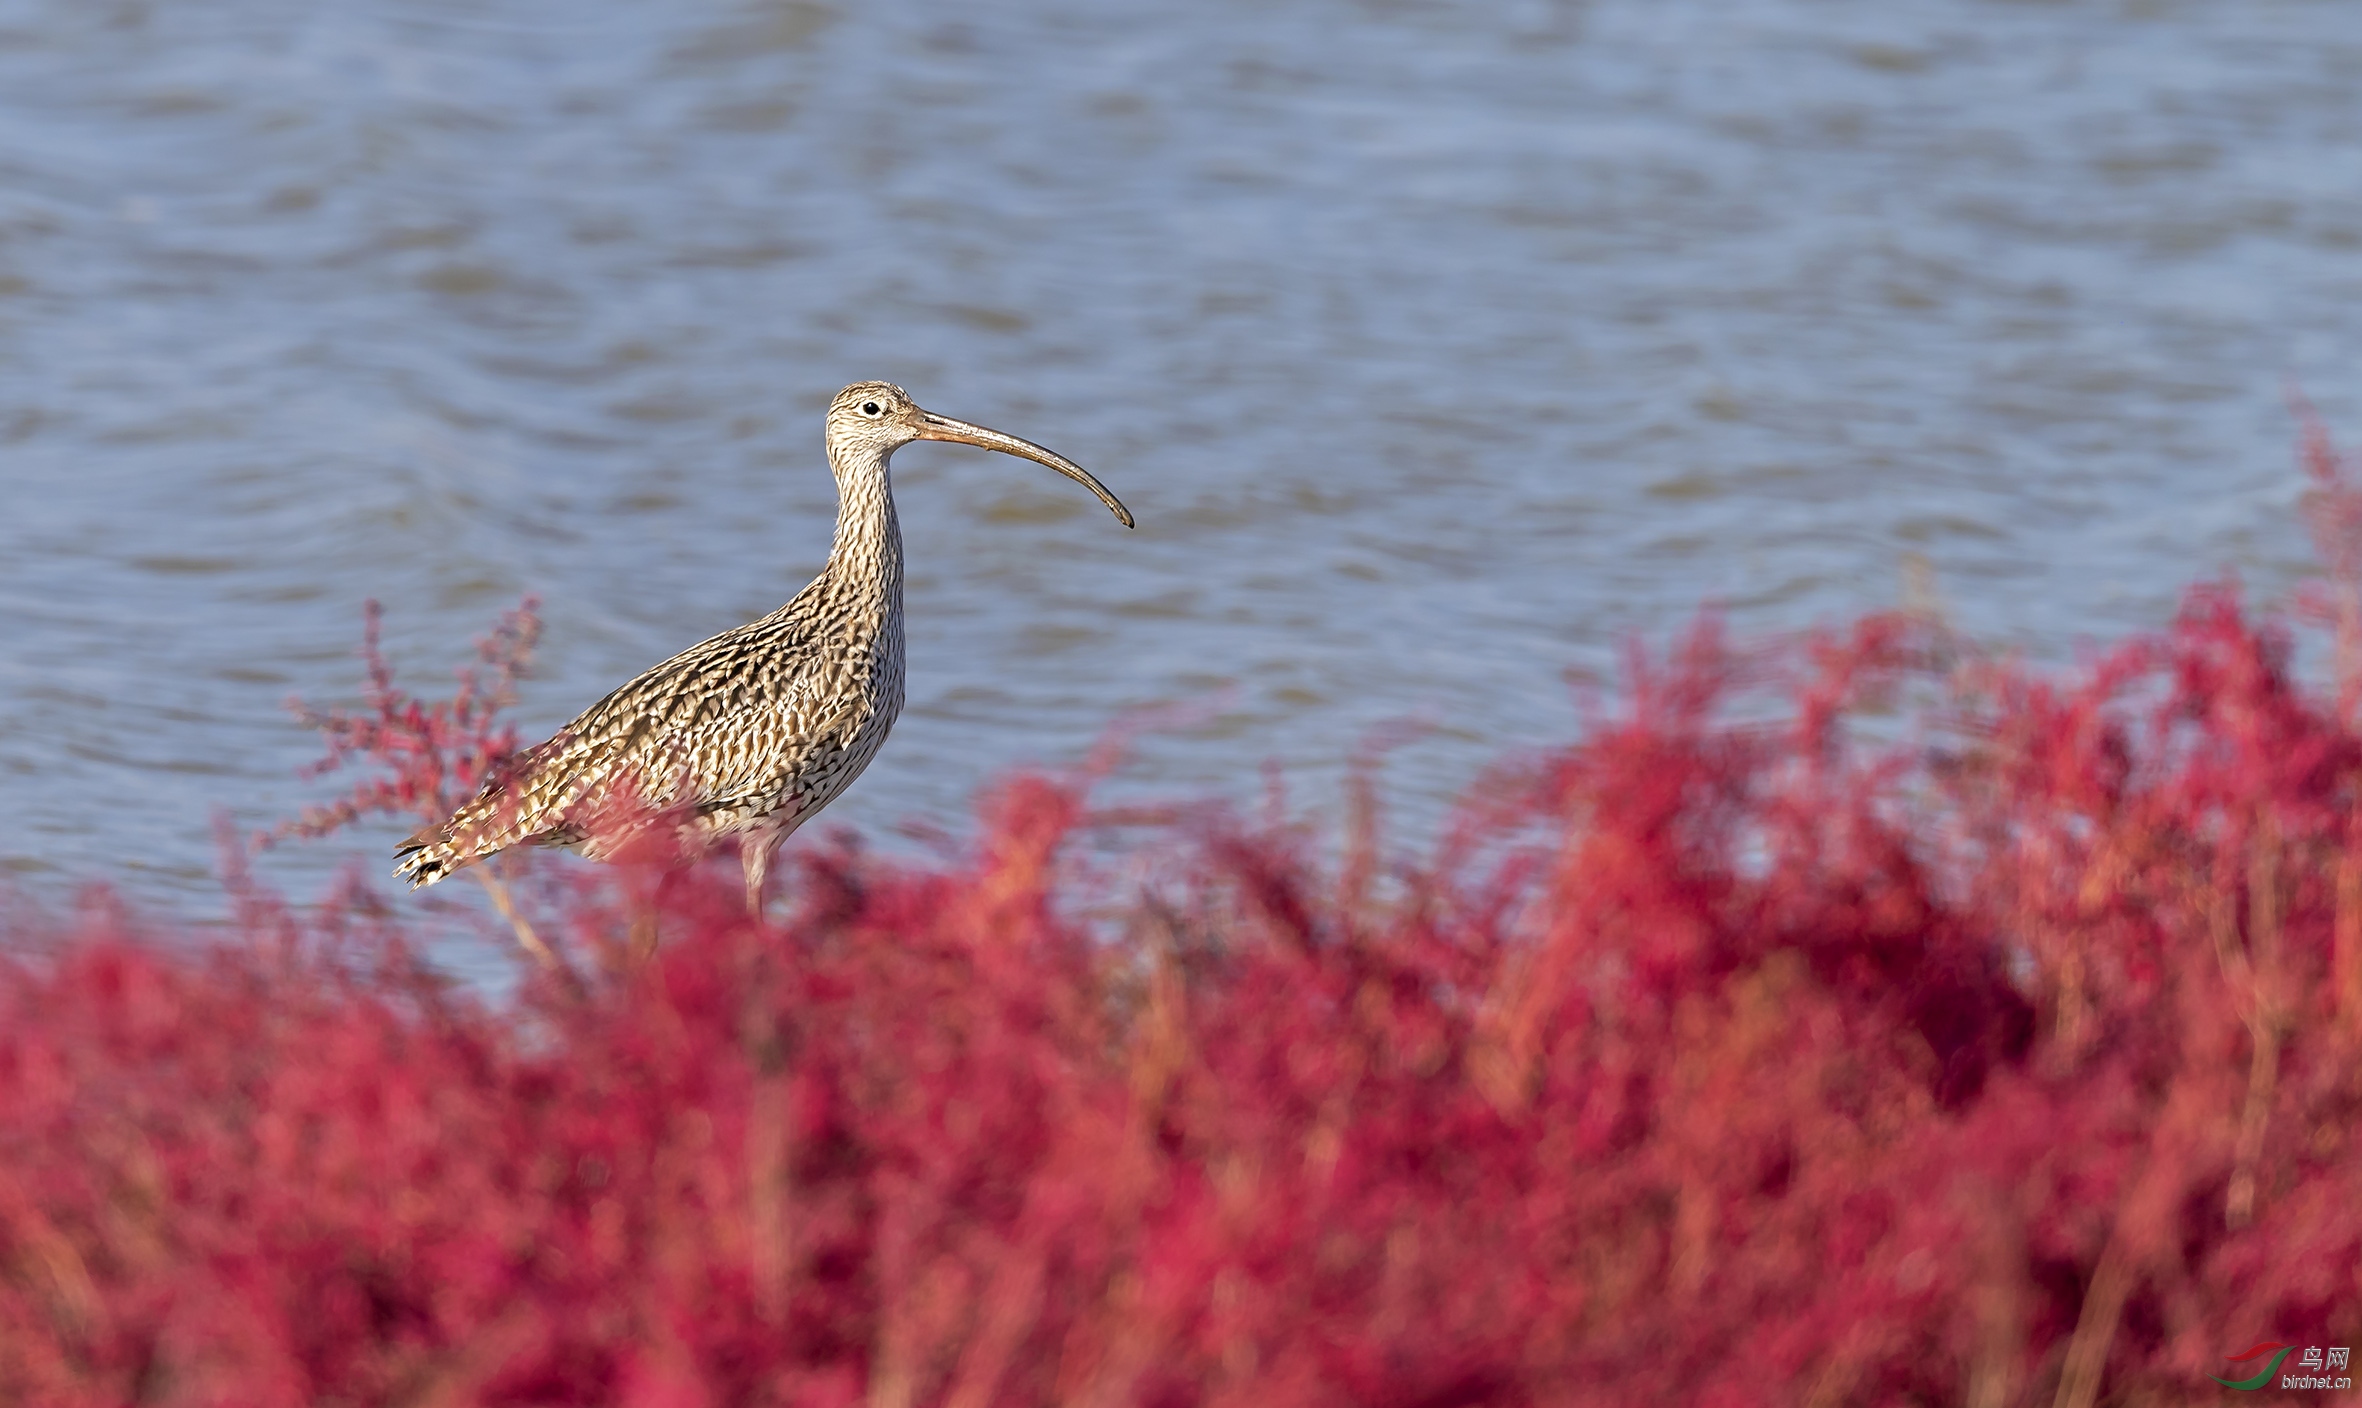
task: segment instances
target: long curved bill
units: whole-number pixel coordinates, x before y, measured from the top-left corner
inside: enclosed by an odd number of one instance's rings
[[[994,430],[921,410],[920,438],[967,444],[1024,458],[1046,465],[1090,489],[1114,514],[1126,528],[1135,527],[1134,518],[1124,505],[1093,476],[1076,464],[1037,444]]]

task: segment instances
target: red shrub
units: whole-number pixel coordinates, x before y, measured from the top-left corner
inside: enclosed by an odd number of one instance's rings
[[[971,858],[927,869],[806,845],[784,923],[750,923],[733,874],[702,868],[668,882],[568,865],[541,875],[539,928],[575,960],[494,1003],[408,961],[399,923],[363,896],[304,921],[249,890],[242,911],[256,941],[185,957],[94,917],[0,972],[0,1400],[31,1403],[1236,1404],[2071,1403],[2187,1399],[2258,1339],[2345,1345],[2362,1325],[2362,1171],[2352,1140],[2362,1039],[2362,733],[2291,675],[2285,630],[2207,587],[2170,627],[2063,679],[1977,658],[1926,624],[1893,619],[1743,661],[1709,628],[1632,672],[1627,704],[1572,746],[1488,777],[1431,863],[1384,868],[1360,845],[1332,872],[1301,833],[1229,822],[1176,823],[1177,858],[1144,895],[1067,866],[1063,843],[1099,823],[1077,785],[1019,777],[989,799]],[[404,714],[360,747],[401,764]],[[653,918],[662,947],[642,963],[624,937]],[[1872,704],[1886,743],[1857,736]]]

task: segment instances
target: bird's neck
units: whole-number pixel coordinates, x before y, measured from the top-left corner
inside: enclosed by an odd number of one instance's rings
[[[840,452],[832,447],[829,456],[839,490],[839,512],[827,572],[845,583],[869,588],[883,607],[899,604],[903,574],[902,547],[887,468],[890,451],[884,454],[862,451]]]

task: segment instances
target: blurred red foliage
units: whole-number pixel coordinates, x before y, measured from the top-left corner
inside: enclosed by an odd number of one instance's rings
[[[1020,776],[989,797],[968,859],[927,867],[806,845],[784,921],[750,921],[734,875],[698,868],[660,886],[585,867],[544,867],[536,915],[570,961],[493,1000],[414,963],[404,927],[362,894],[308,917],[242,889],[243,943],[161,947],[102,910],[43,934],[19,918],[0,979],[0,1401],[30,1404],[1227,1404],[2040,1403],[2183,1401],[2258,1339],[2349,1345],[2362,1329],[2362,834],[2362,738],[2341,701],[2293,676],[2289,629],[2209,586],[2170,625],[2061,676],[1980,657],[1927,621],[1885,616],[1781,651],[1737,652],[1707,625],[1662,660],[1636,659],[1621,703],[1575,744],[1487,776],[1431,859],[1384,864],[1365,825],[1333,865],[1299,828],[1179,821],[1167,866],[1144,892],[1089,869],[1068,842],[1102,824],[1079,785]],[[362,748],[399,769],[421,767],[396,714]],[[643,961],[624,938],[652,905],[663,946]]]

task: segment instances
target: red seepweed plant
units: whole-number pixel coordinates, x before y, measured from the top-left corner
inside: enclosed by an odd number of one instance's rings
[[[543,896],[562,950],[617,955],[643,907],[661,911],[663,947],[492,1002],[409,963],[410,929],[357,897],[316,917],[256,902],[257,945],[167,952],[99,922],[0,972],[0,1400],[29,1403],[1226,1404],[2037,1403],[2182,1402],[2250,1371],[2229,1358],[2261,1340],[2344,1348],[2362,1327],[2362,851],[2353,830],[2362,748],[2350,709],[2291,670],[2292,627],[2217,585],[2195,590],[2175,622],[2062,675],[1979,658],[1926,621],[1887,616],[1782,648],[1734,649],[1711,624],[1628,671],[1628,689],[1570,745],[1496,768],[1429,859],[1388,858],[1365,818],[1331,865],[1306,827],[1179,813],[1147,891],[1067,864],[1074,839],[1105,822],[1078,781],[1018,776],[987,797],[967,852],[931,866],[804,846],[781,919],[750,920],[731,877],[692,867],[668,882],[573,866]],[[413,738],[492,738],[489,714],[405,702],[376,674],[375,720],[331,737],[416,777],[380,780],[393,801],[471,785],[498,755]]]
[[[518,751],[517,729],[500,716],[515,702],[517,681],[527,669],[541,630],[536,599],[529,595],[475,643],[479,666],[459,670],[457,690],[447,699],[426,702],[398,688],[381,645],[382,607],[373,599],[364,604],[363,651],[367,681],[364,710],[318,709],[297,699],[290,704],[300,720],[326,738],[327,755],[304,770],[304,776],[322,776],[361,756],[378,765],[340,797],[256,838],[263,846],[289,835],[323,837],[372,814],[408,815],[437,826],[499,771]],[[524,948],[546,967],[558,966],[558,956],[542,941],[489,864],[469,868]]]
[[[2350,720],[2362,702],[2362,463],[2339,453],[2325,423],[2306,399],[2292,390],[2290,400],[2302,428],[2300,459],[2312,484],[2302,503],[2302,513],[2325,578],[2298,596],[2298,609],[2310,618],[2327,622],[2335,631],[2335,660],[2341,713]]]
[[[528,667],[540,630],[536,599],[529,596],[475,643],[479,666],[458,671],[458,688],[448,700],[415,699],[397,686],[381,645],[382,609],[375,600],[364,603],[363,652],[367,681],[364,711],[321,710],[297,700],[290,705],[301,721],[327,739],[328,754],[305,770],[305,776],[323,776],[358,756],[373,760],[380,767],[336,801],[310,810],[276,834],[325,836],[373,812],[417,817],[438,822],[478,789],[517,748],[516,730],[499,716],[515,702],[516,684]]]

